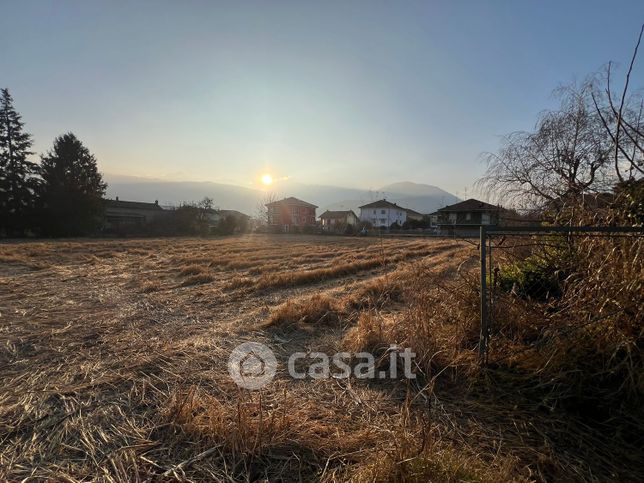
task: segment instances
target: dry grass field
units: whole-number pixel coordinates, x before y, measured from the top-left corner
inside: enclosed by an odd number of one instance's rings
[[[580,479],[626,476],[601,449],[603,442],[583,439],[563,415],[554,417],[541,407],[522,404],[500,390],[491,394],[471,382],[483,378],[476,371],[476,297],[466,292],[468,272],[478,267],[476,246],[452,240],[395,239],[252,235],[217,239],[101,240],[0,243],[0,478],[13,481],[27,479],[126,481],[202,480],[233,481],[279,480],[368,481],[527,481],[557,478]],[[391,342],[416,350],[418,380],[291,379],[283,368],[292,351],[370,351],[382,357]],[[230,378],[226,366],[230,351],[243,341],[259,341],[271,347],[281,363],[276,379],[261,391],[240,390]]]

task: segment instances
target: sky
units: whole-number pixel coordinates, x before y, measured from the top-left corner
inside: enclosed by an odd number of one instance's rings
[[[56,136],[71,130],[96,154],[101,172],[170,180],[210,181],[255,186],[263,173],[304,183],[375,189],[394,181],[410,181],[435,185],[462,196],[485,169],[480,153],[497,150],[502,134],[533,128],[538,113],[557,104],[551,90],[564,83],[583,79],[612,60],[617,62],[623,75],[644,17],[644,1],[336,1],[90,1],[0,0],[0,86],[8,87],[30,133],[34,135],[36,153],[46,152]],[[643,79],[644,59],[640,59],[635,78]]]

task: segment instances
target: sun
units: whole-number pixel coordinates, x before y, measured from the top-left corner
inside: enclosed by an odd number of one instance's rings
[[[272,184],[273,183],[273,179],[271,175],[267,173],[261,176],[261,183],[266,186],[268,186]]]

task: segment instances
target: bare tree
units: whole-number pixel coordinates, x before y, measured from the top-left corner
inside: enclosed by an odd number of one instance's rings
[[[277,201],[279,197],[276,192],[266,192],[262,198],[258,202],[256,206],[255,213],[255,219],[258,221],[260,225],[268,225],[268,210],[266,206],[268,204]]]
[[[555,91],[561,100],[559,110],[545,112],[540,116],[534,132],[515,132],[505,137],[500,152],[486,154],[488,165],[487,171],[477,185],[488,193],[520,207],[539,206],[555,200],[572,198],[588,193],[601,191],[611,184],[607,167],[610,162],[611,142],[602,125],[599,117],[589,104],[591,91],[589,85],[580,86],[572,85]]]
[[[522,207],[544,206],[556,201],[571,204],[584,195],[609,191],[619,183],[641,180],[644,174],[644,103],[640,94],[629,94],[634,66],[644,30],[643,24],[628,69],[621,94],[614,94],[611,87],[612,63],[609,63],[604,76],[595,75],[581,86],[571,85],[555,91],[562,101],[558,110],[544,112],[539,118],[534,132],[515,132],[505,137],[499,152],[485,155],[489,167],[477,185],[491,197]]]
[[[613,144],[612,158],[616,176],[620,182],[632,181],[644,175],[644,127],[642,120],[644,101],[639,94],[631,95],[629,91],[633,70],[644,31],[644,23],[640,30],[638,38],[619,97],[619,104],[615,102],[616,97],[611,88],[612,63],[608,64],[605,75],[600,85],[595,84],[592,93],[592,98],[595,109],[603,125]]]
[[[210,220],[210,216],[214,209],[214,204],[213,199],[208,197],[204,197],[203,199],[195,204],[195,221],[196,229],[199,233],[203,234],[207,234],[209,230]]]

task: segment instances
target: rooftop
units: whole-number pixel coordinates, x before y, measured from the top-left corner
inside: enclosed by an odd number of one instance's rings
[[[384,199],[363,205],[358,208],[390,208],[405,209],[394,203],[390,202],[385,199]]]
[[[422,216],[424,215],[414,210],[407,208],[405,210],[407,213],[408,214],[413,215]]]
[[[317,206],[294,197],[289,197],[281,200],[268,203],[264,206],[282,205],[280,204],[292,205],[296,205],[305,206],[313,208],[317,208]]]
[[[489,211],[493,210],[497,211],[501,209],[500,207],[479,200],[473,199],[469,199],[464,201],[451,205],[445,207],[438,210],[437,212],[462,211]]]
[[[154,203],[133,201],[123,201],[118,199],[118,197],[113,200],[109,199],[105,200],[105,206],[109,208],[139,209],[148,210],[156,210],[161,211],[164,209],[155,201]]]
[[[348,214],[352,213],[357,217],[353,211],[353,210],[334,211],[328,210],[326,211],[320,215],[320,218],[329,218],[327,219],[336,218],[343,218],[347,216]]]
[[[237,210],[225,209],[221,209],[217,211],[223,216],[230,216],[241,217],[250,218],[250,216],[243,213]]]

